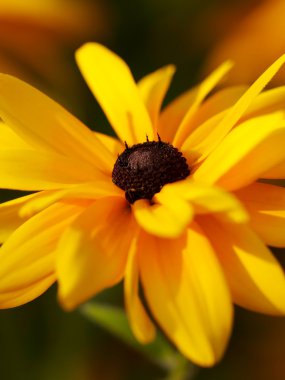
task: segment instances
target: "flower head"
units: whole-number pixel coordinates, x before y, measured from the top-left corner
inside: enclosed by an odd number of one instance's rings
[[[36,191],[32,194],[1,204],[0,209],[0,237],[3,244],[0,257],[0,307],[5,308],[20,305],[42,294],[53,282],[58,281],[59,300],[65,309],[72,309],[104,289],[124,280],[126,310],[134,334],[142,344],[151,341],[155,335],[155,327],[140,298],[138,286],[141,282],[146,301],[154,319],[183,354],[198,364],[208,366],[219,360],[223,353],[231,331],[234,303],[252,310],[275,315],[285,314],[285,278],[282,269],[266,245],[285,246],[285,193],[283,188],[257,181],[261,178],[285,178],[285,125],[284,108],[285,92],[283,87],[261,93],[264,87],[285,61],[284,55],[278,60],[250,87],[235,87],[222,90],[210,96],[211,91],[232,66],[228,61],[195,88],[183,94],[161,111],[161,105],[174,71],[173,66],[167,66],[147,76],[136,85],[126,64],[117,56],[101,45],[90,43],[79,49],[76,56],[80,69],[119,138],[117,139],[91,131],[56,103],[22,81],[6,75],[0,75],[0,115],[4,122],[1,127],[0,184],[2,188]]]
[[[234,68],[227,79],[227,84],[247,83],[255,79],[256,73],[262,72],[267,66],[284,52],[285,48],[285,28],[283,18],[285,10],[285,4],[283,0],[262,0],[256,2],[246,11],[241,12],[243,16],[240,15],[232,21],[232,28],[227,27],[223,38],[216,42],[208,59],[206,70],[208,71],[226,58],[233,59],[236,64]],[[274,85],[284,83],[284,69],[273,79]]]
[[[31,0],[27,1],[15,0],[2,0],[0,4],[0,71],[15,75],[30,82],[43,86],[50,93],[54,93],[54,89],[59,83],[65,92],[65,103],[68,92],[75,88],[76,77],[72,66],[69,62],[68,57],[73,50],[88,38],[97,36],[105,35],[110,28],[107,12],[99,0],[90,1],[48,0]]]

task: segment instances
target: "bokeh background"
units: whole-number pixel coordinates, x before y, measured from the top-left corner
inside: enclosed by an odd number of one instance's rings
[[[108,133],[112,133],[100,108],[87,88],[76,67],[73,53],[83,42],[96,41],[105,44],[124,58],[129,64],[136,79],[166,64],[173,63],[179,68],[168,96],[168,100],[194,84],[225,59],[232,58],[237,63],[224,84],[250,83],[276,58],[285,52],[285,0],[54,0],[0,0],[0,71],[15,75],[34,85],[61,103],[90,127]],[[57,304],[56,286],[34,302],[15,309],[0,311],[0,380],[150,380],[166,378],[167,373],[142,355],[85,318],[80,311],[65,314]],[[233,334],[224,359],[214,368],[197,370],[194,378],[198,380],[238,380],[242,379],[273,380],[285,379],[285,318],[274,318],[247,312],[237,308]],[[120,286],[100,296],[101,300],[122,305],[122,290]],[[285,81],[284,69],[277,75],[272,84],[282,85]],[[9,192],[1,192],[1,201],[12,198],[16,194]],[[277,251],[276,256],[285,263],[283,251]],[[180,380],[174,377],[168,380]]]

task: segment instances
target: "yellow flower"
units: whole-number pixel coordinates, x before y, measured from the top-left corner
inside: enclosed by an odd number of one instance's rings
[[[255,78],[257,73],[261,72],[273,61],[285,51],[285,26],[284,22],[285,4],[284,0],[263,0],[257,2],[249,11],[244,13],[244,16],[234,20],[233,25],[230,31],[227,28],[227,33],[215,46],[209,56],[207,66],[207,71],[214,67],[226,58],[234,59],[236,65],[230,74],[227,80],[227,84],[247,83]],[[285,75],[284,69],[274,80],[274,83],[284,83]]]
[[[98,36],[106,34],[110,27],[106,10],[98,0],[90,2],[84,0],[80,2],[67,0],[31,0],[27,1],[17,0],[1,0],[0,5],[0,71],[19,76],[25,80],[44,86],[51,93],[59,83],[66,91],[75,88],[76,77],[72,66],[69,62],[68,55],[87,38]]]
[[[285,61],[285,56],[280,57],[250,88],[239,87],[227,88],[212,95],[208,95],[231,67],[230,61],[223,64],[198,86],[180,96],[160,112],[162,102],[174,72],[173,66],[167,66],[145,77],[136,85],[127,66],[121,59],[104,47],[91,42],[79,49],[76,56],[80,69],[120,140],[91,131],[56,103],[22,81],[7,75],[0,75],[0,115],[4,122],[1,129],[0,170],[0,187],[37,192],[2,204],[0,208],[0,237],[3,242],[0,258],[0,308],[14,307],[30,301],[44,292],[54,281],[58,282],[59,300],[65,309],[72,309],[104,289],[124,280],[126,310],[134,334],[142,344],[151,341],[155,335],[155,328],[140,299],[139,286],[141,282],[146,301],[153,317],[169,338],[186,357],[203,366],[210,366],[221,358],[230,334],[233,315],[233,303],[258,312],[282,316],[285,312],[285,278],[282,269],[266,245],[285,246],[285,189],[256,180],[285,177],[285,122],[284,111],[285,91],[283,87],[260,93]]]

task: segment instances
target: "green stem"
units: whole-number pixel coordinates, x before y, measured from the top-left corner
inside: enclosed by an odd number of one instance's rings
[[[103,328],[112,334],[162,368],[168,373],[167,377],[163,380],[193,380],[197,372],[197,368],[190,362],[173,348],[158,331],[155,341],[146,345],[142,345],[136,341],[131,331],[124,311],[120,308],[105,304],[99,303],[93,301],[86,304],[80,308],[82,314],[86,316],[90,320]]]
[[[199,369],[192,363],[183,357],[181,357],[180,360],[177,360],[176,364],[170,371],[167,376],[164,380],[194,380]]]

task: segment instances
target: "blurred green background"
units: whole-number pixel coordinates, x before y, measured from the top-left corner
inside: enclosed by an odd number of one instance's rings
[[[30,82],[63,104],[90,127],[108,133],[112,133],[103,113],[87,88],[76,67],[73,56],[74,50],[86,41],[97,41],[106,45],[124,58],[130,66],[136,79],[166,64],[174,63],[178,69],[168,96],[168,100],[199,81],[210,70],[226,58],[233,58],[237,63],[237,70],[228,78],[229,83],[251,82],[279,55],[285,52],[284,0],[100,0],[96,1],[76,0],[0,0],[0,71],[11,73]],[[57,303],[55,286],[43,296],[31,303],[16,309],[0,311],[0,380],[141,380],[163,379],[167,374],[149,360],[82,316],[79,311],[64,313]],[[197,369],[195,379],[200,380],[248,379],[267,380],[285,379],[285,319],[272,318],[236,309],[235,327],[227,352],[222,362],[212,369]],[[110,300],[115,304],[122,304],[122,292],[119,286],[113,290],[100,296],[100,300]],[[285,76],[282,72],[277,76],[276,83],[284,83]],[[1,200],[11,198],[15,194],[4,192]],[[280,250],[277,255],[282,262],[284,253]],[[267,43],[262,25],[266,25]]]

